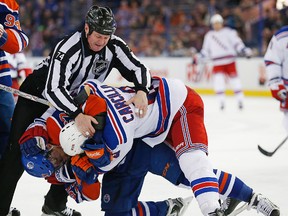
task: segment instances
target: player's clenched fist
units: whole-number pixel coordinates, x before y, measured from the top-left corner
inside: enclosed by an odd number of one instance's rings
[[[71,163],[73,172],[79,184],[83,181],[87,183],[87,184],[91,184],[96,182],[98,178],[98,173],[95,169],[93,165],[89,160],[89,159],[86,155],[82,155],[76,155],[72,157],[71,158]]]
[[[99,142],[95,143],[97,142],[92,138],[87,140],[83,143],[83,144],[81,148],[84,150],[90,161],[95,167],[100,167],[100,168],[109,164],[111,164],[110,163],[112,159],[112,155],[109,150],[108,150],[104,141]]]

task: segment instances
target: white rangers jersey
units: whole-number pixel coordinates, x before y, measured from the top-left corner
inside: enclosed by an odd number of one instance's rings
[[[130,150],[133,144],[133,139],[141,137],[146,143],[152,147],[164,141],[168,133],[175,115],[183,104],[187,96],[187,89],[182,81],[174,79],[157,78],[152,80],[152,86],[148,96],[148,111],[144,118],[140,118],[136,116],[134,111],[135,109],[134,105],[125,105],[125,102],[135,95],[135,91],[130,87],[123,87],[117,88],[105,85],[100,85],[99,81],[95,80],[89,80],[84,83],[92,89],[93,93],[105,99],[107,103],[107,116],[104,131],[104,138],[114,157],[110,164],[100,169],[105,172],[110,170],[122,161]]]
[[[226,27],[225,27],[218,31],[212,30],[211,30],[206,33],[203,44],[202,49],[200,52],[203,57],[209,59],[213,61],[213,65],[223,65],[228,64],[234,62],[236,57],[237,57],[237,53],[239,53],[243,52],[246,47],[241,39],[238,35],[236,31],[230,28]]]
[[[284,84],[288,89],[288,57],[287,59],[288,53],[288,26],[285,26],[275,33],[270,41],[269,45],[265,54],[264,59],[266,67],[266,71],[268,80],[268,84],[272,89],[279,84]]]
[[[20,71],[26,69],[26,68],[30,68],[27,62],[27,60],[24,53],[18,52],[20,53],[12,54],[5,52],[6,56],[7,56],[8,64],[10,65],[11,77],[14,78],[18,78],[18,76],[24,77],[23,78],[24,80],[25,76],[25,71],[23,75],[20,74]]]

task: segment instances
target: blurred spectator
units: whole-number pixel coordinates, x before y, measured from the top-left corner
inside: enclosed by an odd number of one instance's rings
[[[82,18],[91,4],[97,4],[100,6],[107,6],[111,7],[117,18],[117,35],[125,39],[137,56],[181,56],[189,55],[189,49],[193,46],[199,51],[205,34],[210,28],[209,23],[210,17],[216,13],[222,14],[226,21],[225,25],[237,30],[244,42],[251,47],[258,50],[259,55],[263,55],[268,42],[275,31],[278,27],[284,25],[287,19],[287,8],[281,11],[275,10],[275,0],[269,0],[262,1],[256,0],[225,0],[221,1],[211,0],[204,0],[200,2],[195,0],[96,0],[33,0],[27,1],[23,0],[19,0],[21,18],[23,16],[23,28],[31,39],[31,43],[28,49],[32,56],[46,56],[55,42],[60,38],[74,30],[74,27],[79,25],[83,22]]]

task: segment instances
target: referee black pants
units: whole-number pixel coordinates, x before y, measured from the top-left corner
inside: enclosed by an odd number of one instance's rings
[[[8,147],[0,162],[0,216],[5,216],[8,214],[13,197],[18,181],[21,177],[24,170],[21,161],[21,154],[18,141],[29,125],[33,122],[35,118],[39,117],[47,110],[48,106],[27,99],[19,96],[13,115]],[[45,204],[55,211],[59,211],[65,209],[67,200],[67,194],[63,185],[51,185],[50,189],[45,198]],[[33,73],[25,79],[20,88],[21,91],[40,97],[45,85],[45,77],[39,76],[40,74]],[[26,208],[33,208],[33,202],[31,205]],[[29,199],[28,195],[27,199]]]

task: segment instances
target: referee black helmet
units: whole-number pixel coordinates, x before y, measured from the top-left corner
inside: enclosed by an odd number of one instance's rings
[[[85,18],[85,23],[87,23],[89,27],[89,34],[90,34],[94,31],[98,32],[98,33],[106,35],[113,35],[116,29],[116,21],[112,11],[109,7],[100,7],[96,5],[93,5],[88,11]]]

